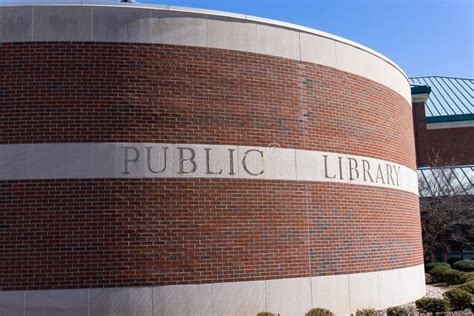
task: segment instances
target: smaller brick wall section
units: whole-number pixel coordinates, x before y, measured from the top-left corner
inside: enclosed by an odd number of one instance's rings
[[[462,128],[432,129],[427,129],[426,134],[427,145],[429,152],[429,158],[433,157],[434,153],[439,153],[441,160],[447,164],[464,165],[470,165],[474,164],[474,127],[466,127]],[[418,152],[418,145],[417,147],[417,154]]]
[[[428,151],[429,153],[427,138],[426,120],[425,107],[425,102],[414,102],[412,104],[413,118],[415,138],[416,158],[416,163],[418,167],[425,166],[429,164]]]
[[[417,167],[420,167],[432,165],[436,155],[440,157],[437,164],[452,165],[470,165],[474,164],[474,127],[453,128],[431,129],[427,128],[425,108],[425,103],[421,102],[413,102],[412,106],[414,131],[415,135],[416,159]]]

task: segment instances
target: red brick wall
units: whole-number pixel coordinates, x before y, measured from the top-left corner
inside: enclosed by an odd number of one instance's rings
[[[465,165],[474,164],[474,127],[457,128],[427,129],[426,124],[425,104],[421,102],[417,103],[413,103],[413,117],[415,137],[416,156],[417,166],[440,165]]]
[[[432,129],[427,130],[427,146],[431,157],[438,153],[440,156],[443,163],[450,165],[474,165],[474,127],[466,127],[464,128]]]
[[[0,47],[0,90],[3,94],[0,100],[0,143],[63,142],[102,142],[125,141],[261,145],[275,144],[285,147],[352,153],[390,160],[415,168],[415,162],[411,110],[403,97],[383,86],[366,79],[327,67],[280,58],[214,49],[141,44],[53,44],[29,44],[5,44]]]
[[[146,180],[61,180],[13,181],[3,182],[0,187],[5,194],[1,206],[9,211],[0,213],[1,251],[0,269],[3,289],[119,286],[269,279],[385,270],[420,264],[421,256],[417,197],[410,193],[362,186],[276,181],[228,180],[181,180],[150,179]]]
[[[413,117],[415,138],[416,158],[417,166],[425,166],[429,165],[429,149],[427,139],[426,119],[425,108],[425,102],[414,102],[412,105]]]
[[[352,185],[279,181],[206,179],[139,179],[135,180],[60,180],[0,181],[0,276],[2,289],[122,286],[246,280],[375,271],[411,266],[422,263],[422,254],[417,196],[403,191]],[[327,67],[274,57],[225,50],[144,44],[63,43],[19,43],[0,45],[0,143],[93,142],[150,142],[276,146],[363,155],[388,160],[415,168],[415,158],[411,109],[402,96],[375,82]]]

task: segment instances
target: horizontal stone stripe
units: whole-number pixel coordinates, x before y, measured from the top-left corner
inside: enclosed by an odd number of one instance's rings
[[[195,315],[254,315],[263,310],[284,315],[302,315],[314,307],[326,308],[338,315],[348,315],[357,309],[370,307],[380,309],[403,304],[417,299],[425,295],[424,265],[419,265],[404,268],[366,273],[348,274],[325,276],[254,281],[181,285],[148,287],[101,288],[0,292],[0,313],[22,315],[25,310],[28,314],[56,316],[68,314],[101,315],[163,315],[177,316],[190,314]]]
[[[64,143],[62,144],[16,144],[0,145],[0,180],[53,179],[122,178],[220,178],[307,181],[327,182],[374,186],[402,190],[418,194],[416,172],[408,167],[384,160],[347,154],[272,147],[259,147],[220,145],[186,144],[126,143]]]
[[[149,43],[168,44],[227,49],[275,56],[328,66],[364,77],[384,85],[397,92],[411,105],[410,87],[405,75],[400,68],[387,58],[357,43],[326,33],[311,29],[270,20],[226,13],[202,11],[191,9],[160,7],[124,6],[103,5],[97,6],[92,5],[68,6],[42,5],[38,6],[16,6],[0,7],[0,18],[4,31],[0,31],[0,42],[55,41]]]
[[[470,120],[472,121],[463,121],[443,122],[427,123],[425,127],[429,130],[434,129],[440,129],[461,128],[469,128],[474,127],[474,120]]]

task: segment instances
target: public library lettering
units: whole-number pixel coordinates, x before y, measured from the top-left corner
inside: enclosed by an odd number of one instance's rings
[[[276,153],[269,153],[270,148],[255,148],[220,145],[194,145],[153,144],[140,146],[131,145],[123,147],[122,175],[133,175],[133,168],[139,166],[145,168],[145,172],[152,177],[161,177],[165,176],[180,177],[194,176],[203,177],[216,177],[239,178],[239,176],[261,178],[266,176],[271,178],[269,165],[278,170],[291,167],[295,170],[294,175],[296,181],[297,175],[296,169],[300,171],[299,177],[307,170],[322,170],[311,180],[316,181],[353,182],[400,187],[400,166],[383,161],[355,156],[318,153],[309,160],[302,162],[293,158],[303,154],[300,150],[295,150],[295,155],[292,159],[287,155],[280,155],[277,149]]]

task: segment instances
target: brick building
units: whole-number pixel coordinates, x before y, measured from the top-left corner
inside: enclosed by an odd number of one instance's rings
[[[421,199],[444,199],[449,202],[442,204],[454,209],[449,210],[459,222],[449,227],[445,233],[439,235],[434,251],[430,250],[438,260],[453,260],[465,258],[474,258],[474,141],[474,101],[473,96],[474,80],[444,77],[427,77],[411,78],[415,136],[420,192]],[[429,209],[422,208],[422,220]],[[427,250],[427,236],[425,236],[425,250]],[[430,252],[426,259],[432,259]]]
[[[474,103],[473,98],[474,80],[434,76],[432,77],[425,77],[411,78],[412,87],[415,129],[417,152],[418,167],[429,166],[437,156],[438,165],[474,165]]]
[[[161,6],[89,5],[13,5],[0,8],[0,313],[35,315],[252,315],[264,310],[287,315],[301,315],[313,307],[325,307],[343,316],[364,307],[383,308],[415,300],[425,293],[410,85],[403,71],[387,58],[357,43],[304,27],[241,15]]]

